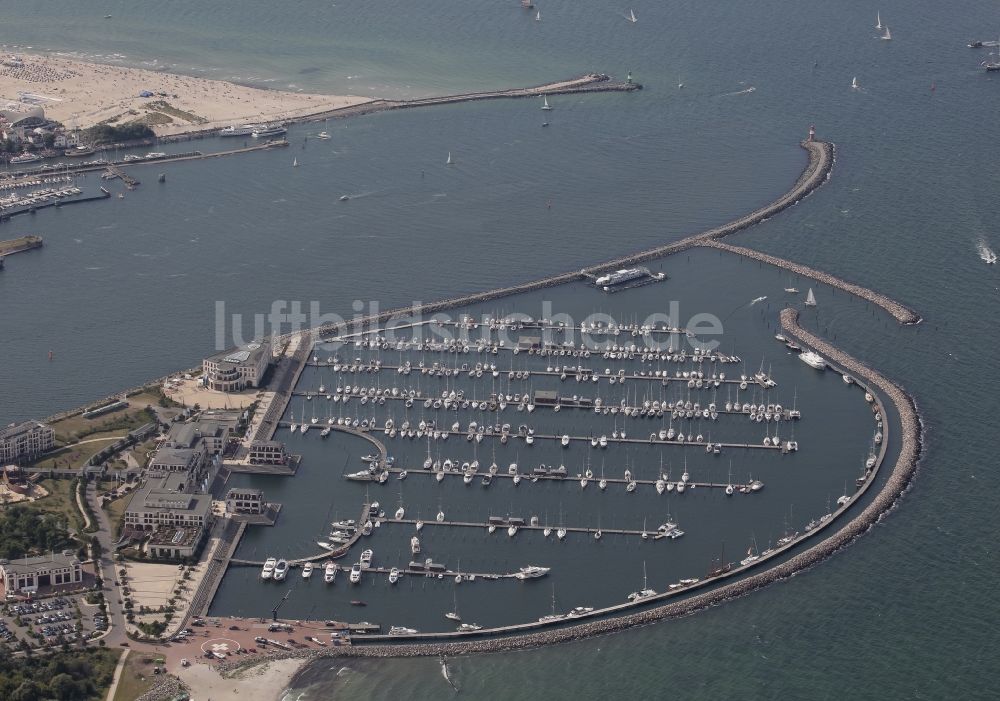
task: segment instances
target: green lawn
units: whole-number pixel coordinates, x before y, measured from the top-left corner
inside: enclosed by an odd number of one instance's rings
[[[52,423],[57,439],[66,442],[74,438],[85,438],[116,431],[121,435],[151,420],[143,410],[149,405],[156,406],[161,397],[156,392],[144,392],[128,398],[128,407],[90,419],[77,415]]]
[[[74,480],[41,480],[40,485],[48,491],[49,495],[31,503],[30,508],[49,513],[58,514],[66,520],[70,528],[82,533],[83,524],[78,508],[75,503],[75,496],[72,491]]]

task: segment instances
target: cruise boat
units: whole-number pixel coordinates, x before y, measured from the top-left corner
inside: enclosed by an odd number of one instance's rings
[[[331,561],[326,563],[324,571],[324,582],[331,585],[335,580],[338,569],[338,565]]]
[[[824,370],[826,366],[826,362],[823,357],[812,351],[807,351],[799,355],[799,358],[808,365],[818,370]]]
[[[313,572],[314,566],[312,562],[307,562],[303,568],[302,575],[301,575],[303,579],[307,579],[311,578]]]
[[[18,156],[16,156],[10,159],[10,163],[13,165],[20,164],[24,164],[36,162],[42,160],[40,156],[36,154],[25,152]]]
[[[217,133],[221,137],[230,137],[249,136],[253,134],[255,130],[259,128],[259,125],[248,124],[240,126],[232,125],[222,129]]]
[[[352,565],[349,577],[349,581],[353,584],[357,584],[361,581],[362,571],[362,566],[360,563],[356,563]]]
[[[282,581],[284,580],[288,570],[288,562],[283,559],[279,559],[276,563],[273,572],[273,579],[276,581]]]
[[[71,158],[82,157],[91,155],[95,153],[95,149],[93,148],[81,145],[63,152],[65,156]]]
[[[252,135],[254,138],[258,138],[281,135],[287,133],[287,129],[279,124],[274,125],[266,125],[258,127],[252,130]]]
[[[277,561],[276,558],[267,558],[260,575],[262,580],[268,580],[272,578]]]
[[[521,567],[519,571],[514,576],[521,580],[525,580],[533,578],[538,578],[546,575],[550,570],[550,568],[538,566],[530,565],[525,567]]]

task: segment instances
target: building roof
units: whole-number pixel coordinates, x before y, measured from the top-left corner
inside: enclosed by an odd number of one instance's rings
[[[234,492],[243,495],[250,495],[259,497],[263,497],[263,492],[260,488],[244,487],[232,487],[227,492],[226,499],[231,498]]]
[[[148,544],[154,546],[191,547],[196,543],[200,530],[192,526],[178,526],[158,529],[150,537]]]
[[[4,440],[11,439],[32,431],[42,429],[42,430],[50,428],[42,423],[35,421],[29,421],[19,424],[5,427],[0,430],[0,440]]]
[[[78,558],[70,551],[62,553],[52,553],[36,557],[24,558],[5,562],[0,559],[0,565],[7,573],[32,574],[43,572],[53,569],[71,567],[79,563]]]
[[[134,492],[126,510],[132,512],[155,510],[161,510],[176,512],[188,512],[205,517],[211,512],[211,495],[202,493],[186,493],[180,490],[177,479],[179,475],[172,475],[159,479],[151,479],[144,485]]]
[[[150,463],[150,467],[154,469],[159,466],[165,466],[180,465],[185,466],[189,464],[193,456],[200,452],[192,448],[164,446],[157,451]]]
[[[220,364],[229,364],[234,366],[247,365],[255,365],[261,354],[265,353],[270,354],[270,345],[266,338],[262,340],[252,342],[240,347],[227,350],[209,357],[208,360],[216,362]]]
[[[278,449],[284,449],[284,443],[277,440],[253,440],[251,443],[251,450],[263,448]]]

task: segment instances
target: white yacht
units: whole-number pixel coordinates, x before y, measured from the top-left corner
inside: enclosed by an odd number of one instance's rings
[[[390,569],[388,579],[390,584],[396,584],[398,581],[400,576],[400,572],[398,568],[394,567]]]
[[[338,569],[339,569],[337,564],[331,561],[326,563],[324,571],[324,583],[332,584],[335,580]]]
[[[525,567],[521,567],[519,571],[514,576],[519,579],[523,580],[545,576],[550,570],[550,568],[538,566],[530,565]]]
[[[411,552],[414,556],[421,552],[421,547],[419,538],[417,536],[413,536],[410,542]]]
[[[392,626],[389,631],[389,635],[397,636],[398,635],[406,635],[417,634],[418,630],[401,626]]]
[[[273,574],[273,579],[276,581],[282,581],[284,580],[288,570],[288,562],[283,559],[278,559],[274,567]]]
[[[369,548],[364,550],[361,555],[360,560],[360,566],[367,570],[371,566],[373,558],[373,550]]]
[[[482,629],[482,626],[474,623],[463,623],[458,626],[458,632],[472,632],[477,631]]]
[[[303,579],[307,579],[311,578],[314,568],[313,563],[307,562],[303,568],[302,575],[301,575]]]
[[[355,563],[351,568],[349,580],[352,584],[356,584],[360,582],[362,575],[362,567],[360,563]]]
[[[818,370],[824,370],[826,366],[826,362],[824,358],[812,351],[807,351],[800,354],[799,358],[808,365]]]
[[[267,559],[262,569],[260,577],[264,580],[268,580],[272,578],[277,561],[276,558],[271,557]]]

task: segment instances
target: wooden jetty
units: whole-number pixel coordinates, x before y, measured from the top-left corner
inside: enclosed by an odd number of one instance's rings
[[[749,493],[754,493],[763,487],[763,482],[757,490],[751,490],[751,484],[687,481],[670,479],[669,483],[674,486],[679,482],[684,484],[686,490],[694,490],[698,488],[715,488],[724,489],[728,486],[732,487],[735,493],[743,493],[744,489]],[[567,482],[578,485],[583,476],[579,474],[570,474],[563,476],[548,474],[533,474],[529,472],[519,474],[523,482],[542,481]],[[608,485],[626,485],[630,483],[622,477],[601,477],[596,475],[588,478],[588,487],[593,484],[593,489],[599,489],[598,482],[604,478]],[[425,475],[437,477],[438,471],[414,468],[407,471],[407,476]],[[634,478],[630,481],[639,485],[655,486],[659,480]],[[505,469],[492,475],[492,479],[513,479],[514,475],[509,474]],[[445,477],[463,477],[464,473],[460,471],[444,471]],[[403,469],[393,467],[386,470],[391,474],[398,475]],[[472,473],[476,481],[480,479],[489,473],[480,472]],[[474,481],[470,486],[477,483]]]

